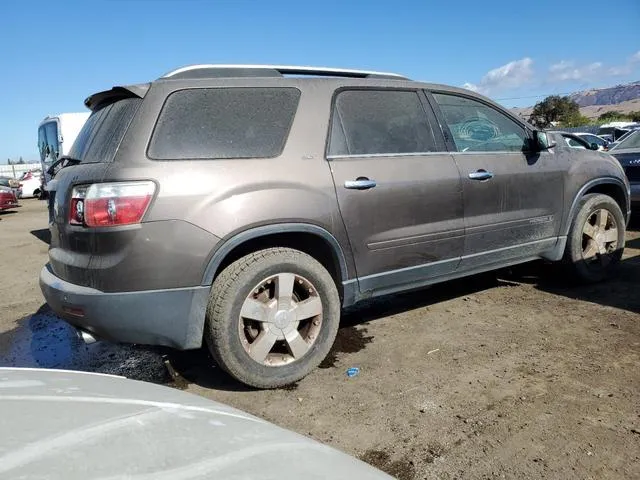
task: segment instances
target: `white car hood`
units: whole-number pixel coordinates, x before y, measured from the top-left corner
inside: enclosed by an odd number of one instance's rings
[[[56,370],[0,368],[0,478],[95,479],[169,480],[192,479],[318,479],[331,478],[386,479],[390,477],[355,459],[333,449],[230,407],[170,388],[113,376]]]

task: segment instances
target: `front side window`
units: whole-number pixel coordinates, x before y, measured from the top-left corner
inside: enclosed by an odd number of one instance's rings
[[[329,156],[360,155],[411,154],[435,151],[433,136],[427,117],[417,92],[413,91],[373,90],[347,90],[337,93],[333,109]]]
[[[458,152],[521,152],[527,150],[528,138],[524,127],[505,114],[479,101],[465,97],[448,94],[433,93],[434,98],[439,106],[445,121],[451,133]]]
[[[294,88],[261,88],[236,87],[232,88],[211,88],[179,90],[168,97],[159,116],[148,150],[149,157],[158,160],[201,159],[258,158],[271,158],[280,155],[283,149],[297,109],[300,91]]]

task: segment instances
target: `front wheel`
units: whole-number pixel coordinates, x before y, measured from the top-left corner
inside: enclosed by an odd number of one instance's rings
[[[249,254],[228,266],[213,282],[207,313],[205,340],[213,356],[221,367],[236,379],[250,386],[261,388],[275,388],[298,381],[316,368],[329,352],[338,330],[340,315],[340,300],[334,280],[326,269],[312,257],[300,251],[284,248],[271,248]]]
[[[582,198],[578,212],[573,220],[569,234],[565,255],[565,260],[572,268],[579,279],[589,283],[599,282],[607,278],[620,262],[625,244],[625,218],[619,206],[611,197],[601,194],[588,194]]]

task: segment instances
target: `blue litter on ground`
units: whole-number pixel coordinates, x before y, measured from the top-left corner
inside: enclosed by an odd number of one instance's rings
[[[353,368],[349,368],[346,372],[346,375],[349,377],[353,377],[359,374],[360,370],[358,367],[351,367]]]

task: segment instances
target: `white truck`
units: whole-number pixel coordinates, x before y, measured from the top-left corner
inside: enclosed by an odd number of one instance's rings
[[[46,185],[50,179],[50,175],[47,172],[48,168],[60,157],[64,155],[68,155],[75,140],[90,114],[90,112],[81,112],[79,113],[63,113],[56,115],[47,116],[40,124],[38,130],[38,146],[43,174],[43,185],[46,191]]]

